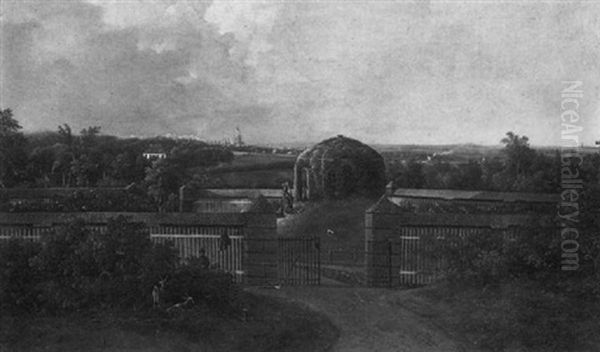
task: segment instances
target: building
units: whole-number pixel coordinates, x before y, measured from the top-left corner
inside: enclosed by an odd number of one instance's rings
[[[145,152],[141,154],[145,159],[150,160],[164,159],[167,157],[166,153],[160,152]]]
[[[382,156],[370,147],[356,140],[339,135],[338,136],[325,140],[306,150],[298,156],[294,170],[294,199],[299,200],[307,200],[323,198],[343,198],[355,194],[365,196],[376,196],[381,194],[385,187],[385,165]]]

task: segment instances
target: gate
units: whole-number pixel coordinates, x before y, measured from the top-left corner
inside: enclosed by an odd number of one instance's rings
[[[279,283],[283,285],[319,285],[321,281],[320,241],[318,237],[306,237],[302,238],[277,238],[277,273]]]

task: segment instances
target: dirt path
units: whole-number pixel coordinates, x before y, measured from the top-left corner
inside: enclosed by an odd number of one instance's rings
[[[389,351],[400,352],[441,351],[445,352],[464,351],[448,336],[425,317],[416,314],[401,305],[402,298],[407,292],[382,289],[347,287],[287,287],[279,290],[257,289],[253,292],[281,297],[303,304],[314,310],[319,311],[327,315],[340,330],[340,338],[332,350],[345,352],[362,351]]]

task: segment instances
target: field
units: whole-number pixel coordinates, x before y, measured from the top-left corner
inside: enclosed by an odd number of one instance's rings
[[[232,163],[224,163],[210,169],[208,171],[211,187],[224,188],[281,188],[282,183],[287,182],[292,185],[293,179],[293,171],[296,155],[259,153],[236,154]]]
[[[221,172],[211,174],[210,177],[212,187],[217,188],[272,188],[281,189],[283,182],[293,183],[293,168],[286,168],[284,169],[265,169],[241,171]]]

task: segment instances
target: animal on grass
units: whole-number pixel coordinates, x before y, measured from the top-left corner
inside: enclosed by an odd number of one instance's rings
[[[170,313],[170,312],[177,311],[185,309],[189,307],[195,303],[192,297],[188,295],[187,295],[183,297],[184,300],[169,307],[166,311]]]

